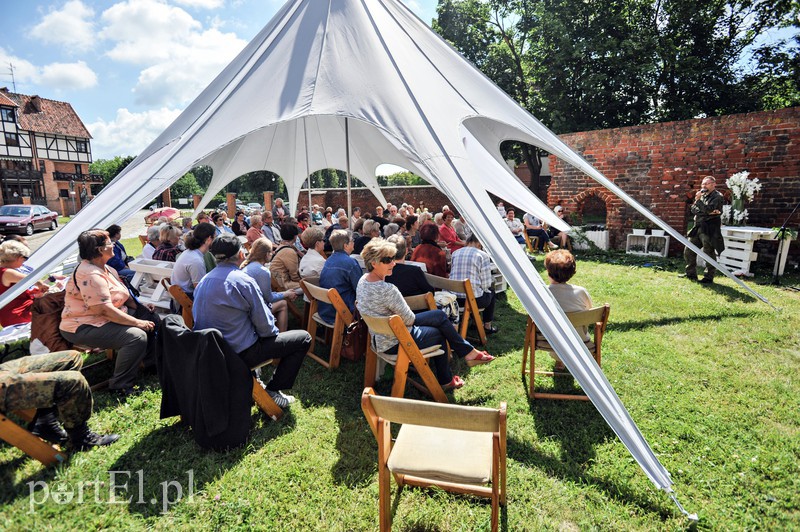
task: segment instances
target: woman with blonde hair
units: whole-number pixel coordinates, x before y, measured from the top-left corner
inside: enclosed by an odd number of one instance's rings
[[[27,277],[19,269],[31,254],[30,249],[23,243],[9,239],[0,245],[0,296],[7,291],[18,282]],[[48,291],[48,286],[39,281],[19,295],[0,310],[0,326],[5,327],[29,323],[31,319],[31,309],[34,298],[39,297]]]
[[[491,362],[495,358],[486,352],[477,350],[459,335],[444,312],[440,310],[432,310],[416,314],[411,310],[397,287],[387,282],[386,278],[391,275],[394,268],[397,248],[394,244],[382,239],[375,238],[367,244],[361,254],[368,271],[360,280],[357,287],[357,303],[360,313],[366,316],[381,317],[400,316],[420,349],[436,345],[443,345],[446,340],[457,355],[465,359],[466,363],[470,367]],[[446,353],[431,358],[438,381],[445,389],[461,388],[465,383],[460,376],[451,374]],[[372,345],[376,352],[397,353],[398,343],[396,338],[371,333]]]
[[[255,280],[262,292],[264,300],[276,319],[276,323],[280,332],[286,332],[288,328],[288,301],[294,301],[297,297],[297,293],[293,290],[287,290],[283,292],[272,292],[270,268],[266,266],[272,254],[272,243],[264,236],[254,241],[247,257],[240,267],[246,273]]]

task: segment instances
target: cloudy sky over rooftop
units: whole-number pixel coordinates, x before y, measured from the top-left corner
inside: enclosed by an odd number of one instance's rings
[[[71,103],[93,136],[92,147],[94,159],[111,158],[116,155],[136,155],[154,139],[267,23],[284,2],[277,0],[76,0],[35,1],[9,3],[3,7],[3,36],[0,40],[0,84],[13,91],[11,65],[17,92]],[[435,15],[436,0],[404,0],[424,22],[429,23]]]

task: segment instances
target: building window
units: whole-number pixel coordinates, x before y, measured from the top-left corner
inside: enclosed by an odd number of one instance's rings
[[[45,161],[41,160],[39,162],[39,171],[44,174],[46,172]]]
[[[12,146],[19,147],[20,143],[19,142],[19,138],[18,134],[6,132],[5,135],[5,144],[8,146]]]
[[[0,108],[0,119],[4,122],[9,122],[14,123],[16,122],[15,117],[15,113],[13,109],[4,108]]]
[[[81,174],[82,176],[82,165],[80,164],[75,164],[75,174],[80,176]]]
[[[59,189],[59,197],[68,198],[69,198],[69,190],[67,189]]]
[[[87,153],[88,151],[87,142],[85,141],[76,141],[76,150],[81,153]]]

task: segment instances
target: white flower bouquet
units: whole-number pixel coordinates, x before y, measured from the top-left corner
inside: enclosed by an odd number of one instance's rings
[[[749,171],[742,171],[734,174],[726,180],[726,184],[731,192],[731,205],[727,205],[723,207],[722,216],[722,220],[726,223],[733,225],[744,225],[748,217],[748,211],[744,207],[745,202],[752,201],[756,193],[760,191],[762,186],[757,178],[749,179]]]

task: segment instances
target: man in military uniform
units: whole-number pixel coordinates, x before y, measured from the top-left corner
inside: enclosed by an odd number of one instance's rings
[[[100,436],[89,429],[87,422],[92,412],[93,401],[90,387],[80,371],[83,361],[81,353],[77,351],[63,351],[48,354],[23,357],[0,364],[0,410],[7,412],[37,408],[37,416],[29,429],[36,435],[53,443],[64,443],[69,439],[75,449],[82,450],[110,444],[120,438],[115,434]],[[57,414],[61,419],[67,431],[58,423]]]
[[[701,189],[696,193],[694,202],[690,209],[694,216],[694,226],[690,231],[688,235],[690,242],[701,249],[714,260],[724,249],[724,242],[721,232],[721,215],[724,199],[721,193],[715,190],[716,181],[712,176],[705,176],[701,183]],[[685,276],[692,280],[697,280],[696,253],[687,247],[684,251],[684,257],[686,261]],[[710,264],[706,264],[703,278],[698,281],[705,284],[712,284],[715,270]]]

